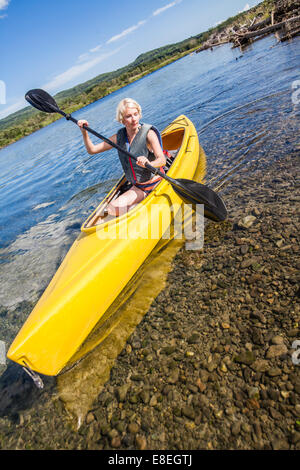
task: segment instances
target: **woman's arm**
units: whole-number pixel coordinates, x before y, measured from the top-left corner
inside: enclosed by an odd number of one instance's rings
[[[80,127],[83,137],[84,142],[88,153],[92,155],[106,151],[113,148],[112,146],[105,142],[102,142],[98,144],[93,144],[86,129],[84,129],[83,125],[87,125],[88,127],[88,122],[85,120],[78,120],[78,126]],[[110,140],[117,144],[116,134],[114,134],[114,135],[110,137]]]
[[[150,129],[147,135],[147,143],[149,147],[150,151],[152,151],[154,154],[156,158],[154,161],[149,162],[149,160],[144,156],[139,156],[137,162],[140,166],[145,167],[146,162],[151,164],[152,167],[158,168],[162,167],[166,165],[166,159],[165,157],[156,133],[151,129]]]

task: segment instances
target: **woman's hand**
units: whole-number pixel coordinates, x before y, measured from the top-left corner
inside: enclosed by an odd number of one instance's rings
[[[147,163],[150,164],[149,160],[144,156],[141,156],[137,157],[137,164],[142,167],[145,168],[145,164]]]
[[[83,119],[82,120],[78,120],[77,125],[78,123],[78,126],[82,129],[80,130],[84,130],[84,126],[83,128],[84,125],[88,126],[89,124],[87,123],[89,122]]]

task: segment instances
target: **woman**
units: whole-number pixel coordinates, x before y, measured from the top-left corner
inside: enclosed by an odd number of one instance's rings
[[[117,133],[110,137],[110,140],[131,153],[137,157],[137,161],[133,160],[122,152],[118,150],[119,158],[128,181],[132,183],[132,187],[109,204],[107,208],[108,214],[116,216],[122,215],[126,212],[134,205],[140,202],[151,192],[161,179],[160,176],[155,175],[146,168],[144,164],[148,163],[157,168],[161,168],[166,165],[166,160],[161,146],[159,133],[156,128],[150,125],[140,123],[142,113],[140,105],[135,101],[129,98],[125,98],[119,104],[117,108],[116,115],[116,120],[124,125]],[[85,145],[88,153],[92,155],[106,151],[114,147],[105,142],[94,145],[91,141],[88,133],[83,126],[89,123],[85,120],[79,120],[78,124],[82,132]]]

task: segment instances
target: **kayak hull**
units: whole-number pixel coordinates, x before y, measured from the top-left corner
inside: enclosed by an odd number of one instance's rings
[[[87,337],[153,250],[162,237],[168,230],[176,213],[182,206],[182,200],[173,190],[168,182],[162,180],[155,189],[138,205],[122,216],[97,225],[91,224],[103,203],[116,191],[117,184],[82,226],[80,235],[74,243],[45,291],[18,334],[9,349],[7,357],[13,361],[44,375],[53,376],[59,374],[80,347]],[[168,175],[173,178],[178,177],[202,181],[205,173],[205,155],[199,143],[196,131],[191,121],[182,114],[162,132],[163,147],[169,150],[179,145],[179,149],[173,163],[168,171]],[[124,176],[118,184],[124,182]]]

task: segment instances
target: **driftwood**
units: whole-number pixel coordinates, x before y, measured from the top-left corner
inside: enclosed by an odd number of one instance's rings
[[[218,46],[225,44],[229,42],[227,38],[226,40],[218,42],[218,43],[211,44],[211,47],[215,47]]]
[[[289,31],[286,35],[280,38],[280,41],[283,42],[288,40],[300,34],[300,27],[293,29]]]
[[[272,10],[269,17],[256,23],[257,17],[254,18],[248,26],[245,24],[238,27],[236,25],[232,26],[226,31],[221,32],[218,36],[214,35],[199,48],[195,52],[197,53],[209,49],[213,50],[213,48],[230,42],[233,43],[233,47],[245,47],[251,42],[258,40],[262,37],[275,32],[282,31],[284,35],[281,39],[279,36],[277,40],[284,41],[298,35],[300,23],[299,9],[292,3],[288,12],[297,16],[278,21],[280,17],[282,18],[281,9],[280,11],[276,8]],[[296,1],[300,4],[300,0]],[[276,18],[278,22],[276,23]]]
[[[206,44],[196,50],[195,52],[198,53],[203,51],[209,49],[213,50],[213,48],[222,45],[227,44],[229,41],[229,39],[224,39],[226,40],[215,43],[211,42],[213,43]]]
[[[271,13],[271,25],[274,25],[274,20],[275,12],[274,8]]]
[[[212,47],[211,45],[206,45],[208,44],[204,45],[197,49],[195,52],[198,53],[202,51],[206,50]]]
[[[286,31],[287,33],[284,40],[288,39],[297,35],[298,34],[297,30],[293,31],[287,31],[291,29],[291,25],[295,22],[295,28],[299,26],[296,24],[300,22],[300,16],[296,16],[291,18],[290,18],[272,25],[253,31],[249,31],[250,27],[247,32],[237,31],[230,39],[230,41],[233,42],[233,47],[244,47],[251,42],[258,40],[262,37],[274,32],[279,31]],[[269,22],[272,22],[272,18],[268,18]]]
[[[236,33],[236,36],[237,34],[239,40],[250,39],[254,37],[270,33],[278,30],[282,28],[286,25],[292,22],[295,22],[300,21],[300,16],[296,16],[298,17],[294,17],[273,25],[260,29],[257,31],[250,32],[246,33]]]
[[[271,22],[271,17],[268,17],[268,18],[262,21],[255,24],[250,25],[250,28],[249,26],[248,31],[254,31],[270,24]]]

